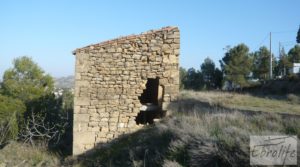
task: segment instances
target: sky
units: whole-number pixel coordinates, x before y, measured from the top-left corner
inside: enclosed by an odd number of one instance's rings
[[[217,66],[224,55],[226,46],[234,46],[243,42],[253,51],[258,50],[261,45],[269,46],[269,33],[272,32],[272,52],[277,56],[280,41],[287,51],[296,44],[296,34],[300,24],[299,0],[280,0],[276,1],[260,0],[229,0],[225,1],[209,0],[153,0],[149,1],[135,0],[87,0],[50,0],[46,1],[30,0],[0,0],[0,79],[5,70],[12,67],[12,62],[15,58],[26,55],[30,57],[47,73],[55,77],[74,75],[75,65],[75,58],[72,54],[72,50],[111,39],[132,34],[138,34],[142,32],[167,26],[179,26],[181,38],[180,55],[180,67],[199,69],[203,61],[207,57],[211,58]]]

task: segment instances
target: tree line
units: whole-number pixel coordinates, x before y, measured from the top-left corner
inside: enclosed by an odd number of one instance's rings
[[[253,81],[258,80],[263,82],[272,79],[269,74],[270,68],[270,60],[271,54],[267,47],[263,46],[258,49],[259,50],[253,52],[249,52],[249,47],[242,43],[232,47],[227,47],[227,50],[224,56],[220,61],[220,69],[216,67],[212,59],[211,60],[208,56],[201,65],[199,70],[192,68],[186,69],[180,66],[180,89],[205,90],[217,89],[221,89],[225,84],[227,88],[235,89],[238,88],[242,89],[242,88],[250,86]],[[275,78],[280,78],[284,77],[293,76],[289,69],[293,67],[293,63],[300,63],[300,48],[299,44],[297,44],[287,52],[289,53],[285,52],[284,48],[281,48],[280,53],[278,58],[276,59],[272,53],[272,70]],[[298,35],[296,40],[300,42],[300,35]],[[300,30],[299,28],[298,34],[300,34]]]

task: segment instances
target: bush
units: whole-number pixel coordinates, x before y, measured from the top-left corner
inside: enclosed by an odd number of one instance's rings
[[[296,95],[292,94],[288,94],[287,97],[288,101],[289,101],[294,104],[300,104],[300,97]]]
[[[68,116],[69,112],[67,111],[72,109],[64,109],[63,102],[63,98],[56,98],[53,94],[49,94],[38,99],[31,101],[27,103],[27,111],[25,114],[25,125],[22,131],[21,136],[24,141],[33,144],[31,145],[42,144],[46,144],[50,148],[57,148],[64,139],[61,139],[65,136],[66,130],[70,129],[71,123],[71,117]]]
[[[23,119],[23,115],[26,109],[24,104],[19,100],[11,98],[6,96],[0,95],[0,145],[4,143],[6,141],[10,139],[14,139],[17,137],[19,130],[20,126],[19,122]]]
[[[0,165],[1,167],[20,166],[27,167],[31,166],[44,167],[56,167],[61,166],[59,160],[59,158],[55,154],[47,152],[48,151],[44,148],[40,147],[32,147],[28,145],[24,144],[13,141],[7,144],[3,149],[0,149]]]
[[[299,76],[296,74],[289,74],[288,76],[288,80],[291,81],[299,81]]]
[[[62,150],[66,150],[66,145],[70,146],[72,142],[70,141],[72,129],[72,123],[73,97],[70,92],[64,94],[64,97],[55,97],[53,93],[54,89],[54,82],[52,77],[44,72],[30,57],[23,56],[18,58],[13,61],[13,67],[5,71],[2,82],[0,85],[0,91],[4,96],[0,96],[0,144],[9,139],[15,139],[18,135],[21,142],[29,142],[33,145],[40,144],[47,144],[51,148],[57,148],[61,146],[64,146]]]

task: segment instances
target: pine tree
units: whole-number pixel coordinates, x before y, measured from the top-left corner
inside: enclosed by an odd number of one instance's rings
[[[282,49],[280,51],[279,61],[278,65],[279,67],[279,71],[280,75],[284,76],[288,74],[288,70],[292,65],[292,64],[289,59],[285,51],[284,47],[282,47]]]
[[[299,25],[298,34],[297,32],[296,42],[299,43],[300,43],[300,27]]]
[[[201,66],[201,70],[203,77],[203,79],[205,83],[206,88],[209,89],[213,88],[214,86],[214,79],[215,65],[213,61],[214,60],[211,60],[208,56],[204,61]]]
[[[39,98],[48,94],[52,93],[54,85],[53,78],[49,75],[45,74],[43,70],[34,62],[28,57],[24,56],[14,60],[13,63],[14,67],[5,71],[3,78],[2,88],[5,95],[18,99],[26,103],[27,102]]]
[[[253,55],[253,74],[254,78],[257,78],[261,80],[266,80],[269,78],[270,64],[270,52],[267,47],[264,46],[259,48],[259,51],[256,51]],[[272,54],[272,67],[275,68],[276,66],[276,60]]]
[[[249,48],[244,44],[240,44],[228,50],[222,60],[221,63],[222,70],[224,71],[226,80],[233,84],[234,88],[238,87],[242,88],[248,85],[247,77],[248,77],[251,71],[252,61],[249,55]]]
[[[288,55],[290,62],[295,63],[300,63],[300,47],[299,45],[295,45],[294,47],[289,50]]]

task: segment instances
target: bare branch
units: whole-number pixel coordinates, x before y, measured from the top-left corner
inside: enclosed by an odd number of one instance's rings
[[[62,133],[60,130],[61,129],[65,129],[68,125],[68,123],[64,123],[61,125],[59,125],[55,124],[51,125],[45,121],[46,117],[46,115],[40,116],[42,115],[36,115],[32,112],[29,118],[25,124],[25,127],[21,134],[22,139],[23,137],[24,143],[29,143],[33,145],[34,145],[34,140],[38,139],[42,139],[42,140],[47,142],[48,143],[51,141],[55,141],[55,145],[56,144],[60,141]]]

